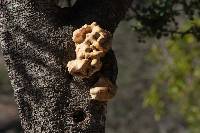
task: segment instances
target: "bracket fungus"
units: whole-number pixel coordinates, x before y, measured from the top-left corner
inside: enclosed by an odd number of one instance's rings
[[[75,48],[76,55],[76,59],[68,62],[67,66],[68,68],[69,73],[75,76],[77,76],[81,78],[88,78],[94,74],[96,72],[101,70],[103,64],[102,63],[101,58],[103,58],[111,47],[112,42],[111,41],[112,37],[111,33],[101,28],[100,27],[96,22],[94,22],[90,25],[86,24],[79,29],[78,29],[73,32],[73,36],[72,38],[75,43],[76,49]],[[106,78],[107,77],[101,76],[97,82],[90,91],[90,96],[91,94],[92,99],[100,101],[107,101],[113,97],[115,95],[116,91],[116,86],[112,84],[113,83]]]
[[[76,58],[75,60],[69,61],[67,65],[69,73],[75,76],[77,76],[83,78],[88,78],[101,69],[102,65],[102,63],[101,58],[105,56],[105,55],[111,47],[111,36],[110,32],[106,31],[101,28],[94,22],[90,25],[85,25],[79,29],[75,30],[73,34],[73,38],[72,38],[75,43],[76,47],[75,51],[76,53]]]
[[[115,95],[117,91],[117,86],[112,83],[109,79],[103,76],[101,76],[97,82],[90,90],[90,94],[92,98],[92,99],[100,101],[107,101],[113,98]]]

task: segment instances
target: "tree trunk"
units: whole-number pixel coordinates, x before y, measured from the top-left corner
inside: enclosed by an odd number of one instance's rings
[[[85,24],[89,24],[95,21],[103,28],[113,33],[119,22],[123,17],[127,9],[130,4],[131,0],[78,0],[74,6],[70,8],[59,8],[53,0],[3,0],[0,4],[0,40],[5,60],[7,65],[12,86],[14,89],[15,98],[17,102],[22,125],[24,132],[31,133],[80,133],[105,133],[105,125],[106,103],[90,100],[89,90],[94,83],[98,80],[99,73],[103,73],[110,78],[111,82],[115,82],[117,74],[116,60],[112,51],[110,50],[103,60],[104,64],[109,64],[108,67],[103,67],[101,71],[96,73],[90,79],[83,79],[70,75],[66,68],[67,62],[75,58],[75,47],[72,41],[72,34],[74,30]]]

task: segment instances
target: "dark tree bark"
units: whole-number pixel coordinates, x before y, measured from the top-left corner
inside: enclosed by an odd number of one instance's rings
[[[103,60],[104,66],[101,71],[96,73],[90,79],[80,79],[69,74],[66,68],[67,62],[75,58],[74,45],[71,38],[74,30],[85,24],[89,24],[94,21],[98,23],[103,28],[113,33],[119,22],[123,17],[132,0],[78,0],[72,8],[59,8],[54,1],[48,0],[14,0],[8,1],[0,0],[0,41],[3,51],[4,58],[8,67],[9,75],[14,91],[16,101],[18,105],[22,126],[25,132],[36,133],[80,133],[105,133],[105,123],[106,103],[90,100],[89,91],[91,87],[98,79],[100,72],[108,76],[112,82],[115,82],[117,74],[116,60],[112,51],[110,50]]]

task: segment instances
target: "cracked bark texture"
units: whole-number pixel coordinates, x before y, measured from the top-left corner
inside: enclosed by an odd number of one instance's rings
[[[0,41],[3,51],[4,58],[8,68],[8,72],[14,92],[15,98],[17,103],[22,126],[26,133],[105,133],[106,107],[106,103],[90,100],[89,90],[95,83],[98,80],[100,73],[106,75],[114,84],[117,76],[117,69],[116,60],[113,52],[110,50],[103,60],[103,67],[101,71],[96,73],[88,79],[80,79],[69,74],[66,68],[66,65],[68,61],[75,59],[75,47],[71,38],[74,30],[85,24],[89,24],[95,21],[103,28],[113,33],[119,22],[123,17],[127,9],[131,2],[131,0],[78,0],[74,6],[70,8],[59,8],[56,4],[56,0],[2,0],[0,3]]]

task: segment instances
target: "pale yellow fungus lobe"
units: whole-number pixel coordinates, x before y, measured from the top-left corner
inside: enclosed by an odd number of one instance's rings
[[[101,69],[102,65],[101,58],[105,56],[105,55],[111,47],[111,34],[107,31],[101,28],[94,22],[90,25],[88,25],[86,24],[79,29],[78,29],[73,32],[73,36],[72,38],[75,43],[76,47],[76,51],[75,49],[76,55],[76,59],[68,62],[67,66],[68,68],[69,73],[75,76],[77,76],[83,78],[88,78]]]
[[[104,102],[108,101],[114,97],[117,91],[117,89],[116,85],[114,85],[108,78],[101,76],[103,77],[100,77],[96,84],[90,89],[90,94],[92,99],[100,101],[104,101]]]

